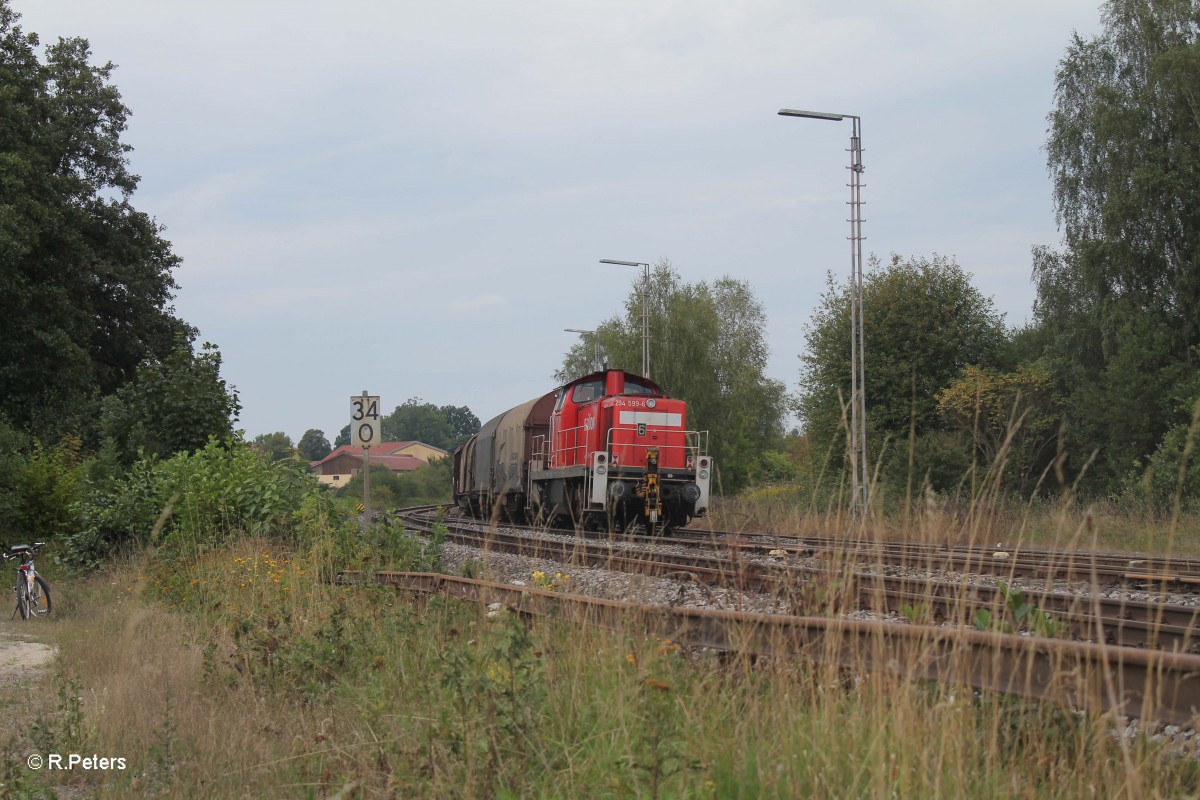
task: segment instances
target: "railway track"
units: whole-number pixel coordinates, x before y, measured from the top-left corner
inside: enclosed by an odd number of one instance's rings
[[[865,538],[842,539],[685,528],[670,536],[648,536],[631,533],[621,534],[623,541],[658,545],[707,546],[726,552],[734,550],[757,554],[779,549],[793,558],[821,558],[916,570],[974,573],[1052,580],[1078,580],[1096,585],[1123,583],[1158,589],[1173,588],[1200,594],[1200,559],[1135,554],[1064,552],[1032,547],[1010,548],[1005,547],[951,546],[905,542],[882,542]],[[571,529],[546,529],[547,534],[575,535]],[[493,527],[527,530],[520,526],[492,522]],[[430,506],[419,510],[429,516],[437,507]]]
[[[547,617],[623,631],[635,628],[687,646],[773,657],[799,657],[849,670],[886,673],[911,680],[934,680],[1058,703],[1067,707],[1177,725],[1191,725],[1200,710],[1200,656],[971,630],[898,625],[851,620],[642,605],[428,573],[378,572],[369,579],[423,596],[438,593],[487,604],[498,603],[521,615]],[[364,580],[365,576],[350,574],[344,580]]]
[[[784,550],[782,563],[766,563],[759,552],[764,542],[745,543],[745,535],[713,535],[675,551],[648,551],[646,537],[533,536],[524,528],[444,520],[446,540],[472,547],[579,565],[735,587],[743,591],[772,593],[785,599],[788,613],[758,613],[639,604],[528,587],[431,574],[380,572],[368,576],[345,573],[342,580],[380,582],[421,596],[436,593],[503,605],[522,615],[548,616],[625,631],[631,626],[686,645],[772,657],[800,657],[850,670],[878,671],[1051,701],[1074,708],[1184,726],[1193,724],[1200,713],[1200,655],[1193,653],[1198,607],[1078,594],[1027,591],[1021,600],[1052,616],[1072,635],[1086,640],[976,630],[968,621],[982,609],[1002,614],[1014,595],[994,585],[946,582],[939,579],[856,571],[857,557],[826,558],[828,568],[787,564],[799,550]],[[433,506],[397,512],[407,529],[429,533],[443,510]],[[880,610],[908,609],[915,624],[849,619],[842,614],[861,608]],[[929,565],[940,550],[912,546],[891,551],[901,561]],[[1183,574],[1184,560],[1155,564]],[[985,563],[976,552],[956,563]],[[869,550],[872,559],[882,559],[887,550]],[[1029,559],[1054,560],[1048,550]]]
[[[814,566],[787,564],[794,553],[774,547],[783,557],[765,558],[756,550],[714,537],[700,546],[685,540],[679,551],[647,550],[646,544],[662,545],[672,540],[637,537],[532,536],[522,527],[447,521],[448,541],[467,546],[607,570],[689,580],[777,597],[789,612],[802,615],[838,616],[861,610],[902,615],[912,622],[971,624],[985,611],[996,626],[1018,627],[1026,620],[1046,620],[1030,613],[1035,608],[1060,635],[1106,644],[1181,652],[1200,651],[1196,630],[1200,606],[1104,596],[1098,592],[1071,592],[1012,587],[998,583],[943,579],[931,573],[915,578],[911,573],[929,569],[930,559],[923,559],[917,568],[903,568],[891,562],[866,572],[852,554]],[[428,532],[434,523],[438,509],[430,507],[402,511],[401,518],[407,526]],[[886,575],[882,566],[906,570],[908,575]]]
[[[1000,573],[1016,577],[1089,581],[1093,583],[1116,582],[1136,582],[1144,585],[1185,588],[1190,591],[1200,591],[1200,562],[1190,559],[1163,558],[1136,554],[1111,554],[1080,552],[1066,553],[1034,548],[1008,549],[1004,547],[944,547],[906,543],[841,543],[826,539],[807,538],[775,545],[756,536],[748,537],[744,534],[718,534],[727,540],[725,546],[755,550],[768,546],[801,556],[825,555],[869,561],[906,568],[965,572]]]

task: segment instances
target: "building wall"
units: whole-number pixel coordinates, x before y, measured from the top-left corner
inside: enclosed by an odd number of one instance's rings
[[[403,454],[410,455],[427,463],[432,459],[442,458],[449,454],[439,449],[420,442],[414,442],[405,447],[390,452],[394,454]]]
[[[361,470],[361,459],[348,453],[344,453],[322,464],[316,477],[321,484],[336,487],[344,486],[348,481]]]
[[[317,474],[316,477],[320,484],[336,488],[346,485],[353,476],[348,474]]]
[[[346,484],[361,471],[362,461],[357,454],[343,453],[322,463],[315,475],[320,484],[338,488]],[[446,457],[446,453],[434,447],[418,442],[413,442],[405,447],[387,451],[389,456],[396,455],[406,455],[425,463],[432,459]],[[373,456],[372,463],[379,463]]]

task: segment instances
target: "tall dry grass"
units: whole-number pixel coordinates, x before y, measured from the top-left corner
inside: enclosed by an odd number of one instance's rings
[[[892,797],[1178,797],[1200,792],[1200,767],[1145,737],[1114,737],[1112,722],[1041,705],[913,680],[902,664],[874,673],[862,668],[838,669],[801,662],[684,651],[674,642],[629,631],[591,630],[552,621],[524,622],[506,613],[490,617],[475,605],[434,599],[423,603],[379,587],[331,585],[324,555],[281,552],[269,542],[251,540],[199,557],[162,563],[150,558],[115,567],[102,576],[58,586],[62,616],[42,628],[61,648],[54,674],[23,696],[44,729],[32,731],[10,715],[5,722],[5,756],[16,763],[33,747],[64,748],[129,759],[126,771],[19,774],[11,785],[33,797],[44,786],[78,797],[693,797],[697,798]]]
[[[981,464],[976,456],[952,492],[933,492],[925,475],[915,473],[913,454],[915,428],[908,443],[908,474],[900,476],[885,476],[883,467],[887,449],[905,445],[884,439],[872,465],[869,509],[851,509],[852,492],[846,466],[853,462],[847,435],[841,470],[832,450],[803,464],[801,478],[794,484],[762,487],[732,498],[718,498],[709,517],[692,527],[880,541],[906,541],[951,545],[1017,547],[1024,545],[1056,548],[1066,551],[1085,549],[1169,555],[1200,555],[1200,516],[1195,505],[1197,442],[1200,438],[1200,398],[1196,402],[1176,463],[1161,476],[1146,468],[1140,486],[1130,484],[1120,497],[1085,497],[1079,488],[1096,454],[1089,456],[1072,479],[1065,472],[1066,454],[1060,430],[1056,456],[1045,466],[1029,491],[1022,495],[1011,488],[1014,451],[1028,413],[1016,396],[1005,431],[988,462]],[[1172,487],[1168,497],[1147,498],[1152,479]],[[977,409],[973,440],[983,440]]]

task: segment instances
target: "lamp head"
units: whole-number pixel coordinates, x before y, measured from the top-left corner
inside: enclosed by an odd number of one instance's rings
[[[792,109],[784,109],[778,110],[778,115],[784,116],[808,118],[829,120],[834,121],[841,121],[848,115],[820,112]]]

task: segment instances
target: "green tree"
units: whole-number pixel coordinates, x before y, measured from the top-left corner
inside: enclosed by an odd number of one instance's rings
[[[143,360],[167,358],[181,335],[190,340],[195,331],[174,316],[170,303],[176,285],[170,271],[179,263],[157,224],[129,203],[139,179],[128,170],[129,145],[120,141],[129,113],[111,79],[113,64],[93,65],[86,39],[63,39],[45,49],[45,63],[38,58],[38,35],[23,32],[8,0],[0,0],[0,193],[0,410],[14,426],[52,440],[67,431],[94,430],[98,399],[128,383]]]
[[[309,429],[304,434],[297,445],[301,457],[308,461],[318,461],[324,459],[332,452],[332,448],[323,431],[316,429]]]
[[[688,401],[688,427],[710,432],[710,450],[716,459],[725,490],[733,491],[752,482],[777,476],[779,464],[768,455],[782,447],[783,421],[789,407],[784,384],[764,376],[769,354],[765,336],[766,314],[747,283],[726,276],[711,283],[686,284],[668,260],[655,264],[647,297],[651,323],[651,378],[671,395]],[[637,279],[628,297],[624,314],[605,321],[595,329],[604,360],[610,367],[637,373],[641,371],[641,279]],[[592,371],[595,347],[590,337],[570,348],[554,377],[563,383]]]
[[[995,368],[1004,349],[1006,335],[1002,318],[991,301],[970,285],[969,276],[951,259],[940,256],[904,259],[894,254],[885,268],[873,259],[864,281],[865,398],[868,427],[869,459],[878,459],[883,442],[908,442],[912,433],[919,437],[944,429],[944,422],[938,407],[938,396],[969,364]],[[827,289],[806,329],[806,351],[802,356],[799,407],[803,426],[817,452],[833,454],[839,468],[846,462],[842,403],[848,403],[851,391],[849,286],[836,284],[830,275]],[[907,447],[901,446],[906,455],[897,462],[895,472],[907,469]],[[894,479],[900,482],[909,476],[895,474]]]
[[[130,465],[139,458],[139,448],[149,457],[167,457],[176,453],[193,451],[206,446],[210,438],[228,438],[240,408],[236,391],[220,377],[221,355],[214,345],[205,343],[200,354],[195,354],[186,342],[180,341],[175,350],[164,361],[148,361],[142,364],[133,380],[104,401],[100,424],[105,440],[105,447],[121,464]]]
[[[1155,451],[1167,431],[1186,424],[1200,385],[1200,115],[1200,8],[1194,0],[1111,0],[1103,6],[1101,32],[1089,40],[1076,35],[1059,65],[1047,149],[1058,219],[1064,234],[1065,251],[1036,250],[1033,270],[1038,292],[1034,315],[1046,357],[1068,400],[1068,452],[1077,470],[1094,451],[1099,454],[1086,479],[1095,490],[1115,489],[1138,461]]]
[[[254,444],[258,446],[259,451],[271,461],[276,461],[291,457],[295,448],[289,436],[283,432],[275,432],[268,434],[261,434],[255,437]]]
[[[1034,489],[1043,469],[1055,453],[1054,446],[1061,418],[1061,400],[1055,392],[1048,367],[1042,362],[1023,363],[1014,371],[1008,372],[971,365],[965,368],[958,378],[938,394],[938,406],[950,430],[958,430],[962,440],[971,443],[982,468],[998,470],[999,477],[1008,479],[1012,488],[1023,494]]]
[[[444,405],[438,408],[446,417],[452,439],[449,446],[442,448],[449,451],[466,440],[481,428],[481,421],[467,406],[458,406]]]
[[[411,398],[382,419],[382,434],[384,441],[417,441],[449,451],[480,429],[480,421],[468,408],[445,405],[439,407],[416,398]]]

